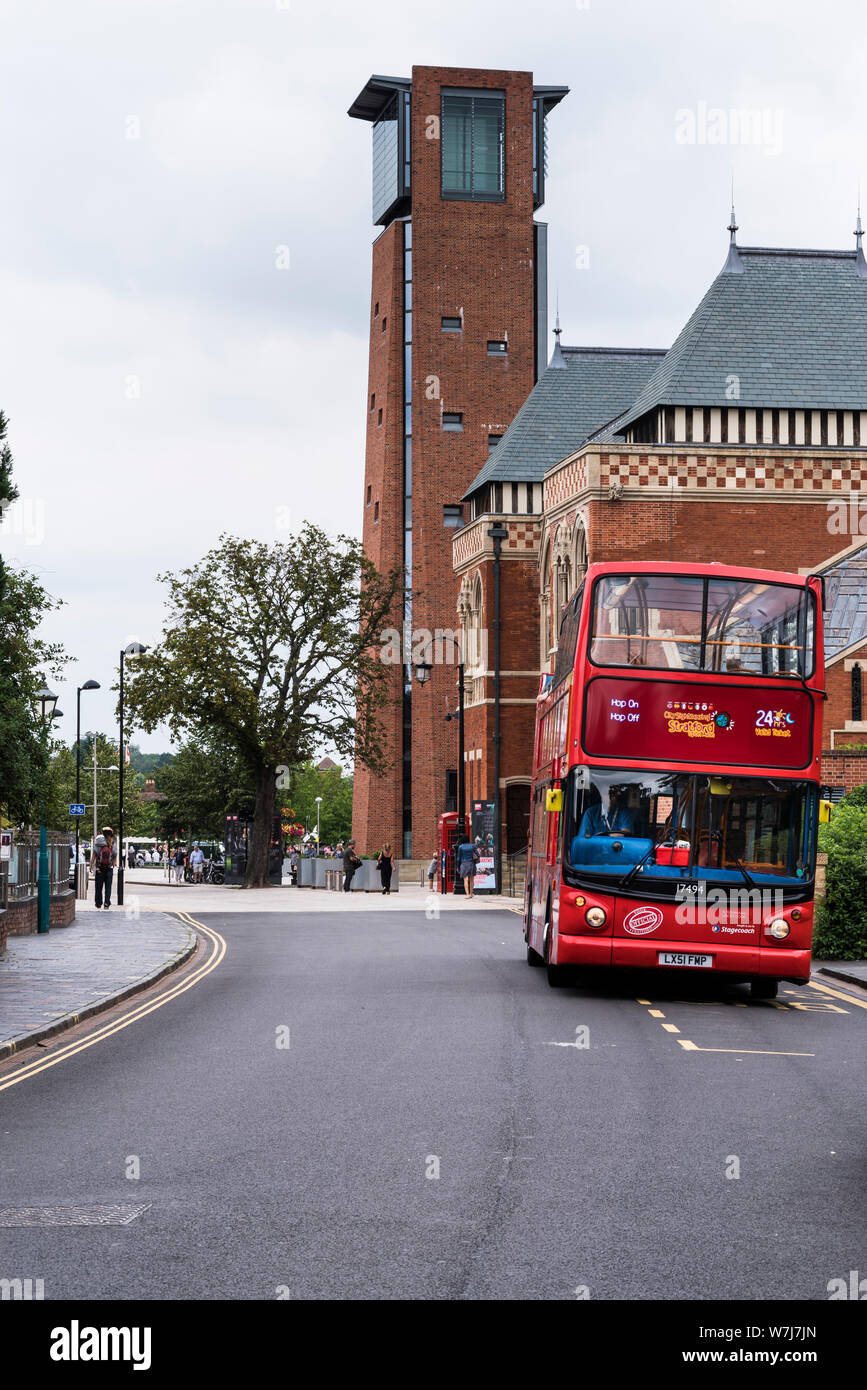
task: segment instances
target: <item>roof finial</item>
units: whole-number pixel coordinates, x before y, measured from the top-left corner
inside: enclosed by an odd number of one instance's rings
[[[860,278],[867,278],[867,264],[862,245],[863,232],[860,207],[860,183],[858,189],[856,225],[854,233],[856,242],[855,274]]]
[[[556,307],[555,326],[553,330],[555,337],[555,346],[549,363],[549,367],[556,368],[567,368],[568,366],[560,345],[560,335],[562,331],[560,326],[559,313],[559,292],[557,292],[556,301]]]
[[[730,234],[730,242],[727,260],[723,268],[723,273],[738,274],[744,273],[744,266],[739,253],[736,241],[737,224],[734,203],[733,177],[732,175],[731,194],[731,211],[730,222],[727,228]]]

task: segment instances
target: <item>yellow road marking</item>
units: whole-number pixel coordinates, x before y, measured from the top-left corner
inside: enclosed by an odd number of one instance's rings
[[[838,1005],[823,1001],[818,1001],[814,1002],[793,1002],[789,1007],[796,1010],[823,1012],[834,1012],[840,1014],[848,1014],[848,1010],[840,1008]]]
[[[219,933],[201,923],[182,910],[171,910],[187,925],[193,927],[205,935],[215,948],[208,960],[194,970],[189,977],[173,985],[156,998],[135,1007],[121,1018],[99,1028],[95,1032],[60,1049],[49,1057],[40,1058],[22,1068],[14,1075],[0,1083],[0,1092],[69,1058],[120,1031],[185,992],[214,970],[222,960],[227,950],[227,943]]]
[[[648,1011],[651,1017],[661,1019],[665,1017],[664,1013],[657,1009],[650,1008]]]
[[[680,1030],[674,1025],[669,1023],[663,1023],[663,1027],[665,1031],[672,1033],[679,1033]]]
[[[650,1000],[638,998],[636,1001],[641,1005],[650,1005],[651,1001]]]
[[[850,995],[811,980],[808,983],[809,987],[820,991],[833,997],[867,1010],[867,1002]]]
[[[678,1039],[680,1046],[686,1050],[693,1051],[736,1054],[737,1055],[770,1055],[814,1057],[814,1053],[791,1052],[732,1048],[710,1048],[700,1047],[690,1041]]]

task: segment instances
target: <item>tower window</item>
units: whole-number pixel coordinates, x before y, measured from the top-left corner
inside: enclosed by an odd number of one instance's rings
[[[444,412],[442,416],[442,427],[444,431],[450,431],[463,432],[463,418],[462,413],[450,412]]]
[[[487,201],[503,201],[504,195],[505,95],[501,92],[458,92],[443,90],[441,100],[441,151],[442,197]]]
[[[383,411],[381,406],[378,411],[378,417],[377,422],[378,426],[382,426],[383,415]]]
[[[387,322],[387,317],[383,315],[381,326],[381,332],[384,333],[386,332]]]
[[[371,485],[368,485],[366,489],[366,505],[369,506],[371,501]]]
[[[508,354],[508,343],[504,340],[488,340],[487,345],[487,354],[493,356],[503,356]]]
[[[379,519],[379,501],[374,502],[374,523],[377,523]]]
[[[370,407],[371,413],[375,407],[375,393],[371,394],[370,403]]]
[[[443,507],[443,525],[448,528],[459,529],[463,524],[463,508],[461,504],[445,504]]]
[[[379,313],[379,302],[377,301],[374,306],[374,318],[378,317]]]
[[[447,332],[462,332],[462,319],[459,317],[451,317],[443,316],[441,321],[442,331]]]

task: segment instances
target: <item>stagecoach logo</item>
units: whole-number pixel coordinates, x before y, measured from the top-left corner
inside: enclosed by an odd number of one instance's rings
[[[663,913],[659,908],[651,906],[645,906],[633,910],[625,916],[623,924],[625,931],[633,935],[642,936],[650,933],[660,926],[663,920]]]

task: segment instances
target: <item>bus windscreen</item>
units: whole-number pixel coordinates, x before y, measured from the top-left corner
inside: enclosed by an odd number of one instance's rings
[[[801,678],[812,674],[814,654],[814,601],[805,587],[734,578],[642,574],[603,576],[595,584],[590,656],[594,664],[605,666],[637,666],[688,672],[704,671]]]

